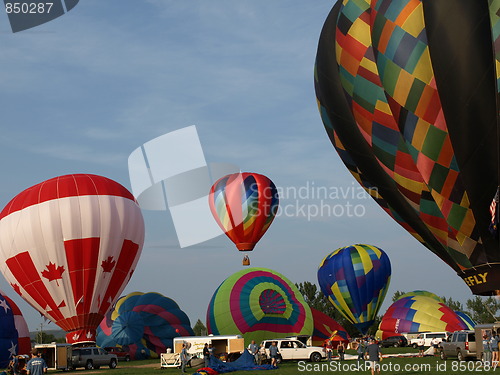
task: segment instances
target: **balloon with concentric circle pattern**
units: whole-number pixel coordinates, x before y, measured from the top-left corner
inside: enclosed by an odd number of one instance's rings
[[[216,290],[209,304],[207,315],[207,331],[212,334],[231,335],[237,334],[242,335],[247,343],[253,340],[259,342],[267,338],[276,338],[297,335],[312,335],[314,326],[311,310],[295,285],[282,275],[274,271],[263,268],[252,268],[237,272],[226,279]]]

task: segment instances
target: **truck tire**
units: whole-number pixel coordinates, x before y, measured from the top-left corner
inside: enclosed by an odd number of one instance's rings
[[[310,357],[310,361],[313,362],[317,362],[321,361],[322,357],[320,353],[316,352],[312,352],[314,353],[311,353]]]
[[[93,363],[92,360],[89,359],[89,361],[88,359],[85,365],[85,369],[87,370],[91,370],[94,369]]]
[[[418,345],[415,343],[413,343],[412,346],[414,349],[417,349]]]
[[[457,350],[457,357],[458,361],[464,361],[464,357],[461,351],[462,350]]]
[[[441,360],[446,360],[447,358],[442,348],[440,351],[440,356]]]
[[[276,360],[277,365],[278,364],[281,364],[283,361],[282,357],[279,353]]]
[[[398,348],[399,347],[399,343],[394,343],[393,346],[394,348]]]
[[[111,369],[115,369],[117,366],[117,362],[114,358],[112,359],[111,360],[109,364],[109,368]]]

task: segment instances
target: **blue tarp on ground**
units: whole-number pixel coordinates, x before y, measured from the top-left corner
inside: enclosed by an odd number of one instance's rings
[[[269,364],[263,365],[257,365],[255,364],[253,355],[248,352],[246,349],[243,354],[234,362],[223,362],[218,359],[214,357],[210,357],[209,367],[220,373],[225,373],[234,371],[249,370],[269,370],[277,368]]]

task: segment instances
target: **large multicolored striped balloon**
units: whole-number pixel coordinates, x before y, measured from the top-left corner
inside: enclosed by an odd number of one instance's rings
[[[86,174],[76,174],[53,178],[25,190],[12,199],[0,214],[0,270],[16,292],[48,319],[54,322],[69,334],[65,335],[68,342],[95,341],[96,328],[130,279],[141,253],[144,239],[144,223],[140,208],[132,195],[126,188],[114,181],[104,177]]]
[[[28,327],[20,310],[17,305],[0,290],[0,368],[5,368],[7,367],[12,356],[22,354],[29,354],[31,349],[31,342]]]
[[[311,335],[313,331],[313,318],[310,308],[295,285],[282,275],[274,271],[263,268],[252,268],[237,272],[226,279],[216,290],[209,304],[207,314],[207,331],[212,334],[230,335],[241,334],[244,338],[247,344],[252,340],[259,342],[267,338],[277,338],[295,335]]]
[[[396,301],[389,307],[380,324],[377,336],[382,339],[403,333],[430,332],[453,332],[457,330],[468,329],[466,323],[452,310],[442,302],[440,302],[434,298],[422,295],[402,297]]]
[[[323,123],[330,139],[348,169],[384,210],[417,239],[454,269],[475,294],[490,294],[500,289],[500,256],[498,239],[489,230],[492,218],[489,208],[499,184],[498,135],[499,112],[500,46],[500,1],[436,0],[338,0],[323,26],[317,51],[315,75],[316,94]]]
[[[240,251],[251,251],[267,230],[273,221],[278,209],[279,201],[278,192],[273,182],[265,176],[254,173],[237,173],[222,177],[212,186],[209,197],[209,203],[211,211],[215,219],[224,232]]]
[[[122,347],[130,353],[131,359],[157,358],[169,348],[173,349],[173,338],[181,336],[194,336],[189,319],[175,301],[158,293],[151,292],[147,293],[134,292],[120,298],[116,303],[113,309],[109,311],[98,327],[96,343],[102,347]]]
[[[365,334],[374,321],[385,297],[389,285],[391,273],[391,267],[389,259],[385,252],[374,246],[362,244],[358,244],[337,249],[322,260],[318,272],[318,282],[323,293],[338,311],[356,327],[361,333]]]

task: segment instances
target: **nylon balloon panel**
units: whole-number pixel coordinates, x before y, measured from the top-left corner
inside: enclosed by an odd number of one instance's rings
[[[207,312],[207,326],[208,332],[213,334],[230,335],[241,334],[245,339],[245,343],[254,340],[258,343],[264,339],[284,337],[292,335],[311,335],[313,331],[313,320],[311,310],[294,284],[277,272],[261,268],[253,268],[235,273],[226,279],[216,290],[209,304]]]

